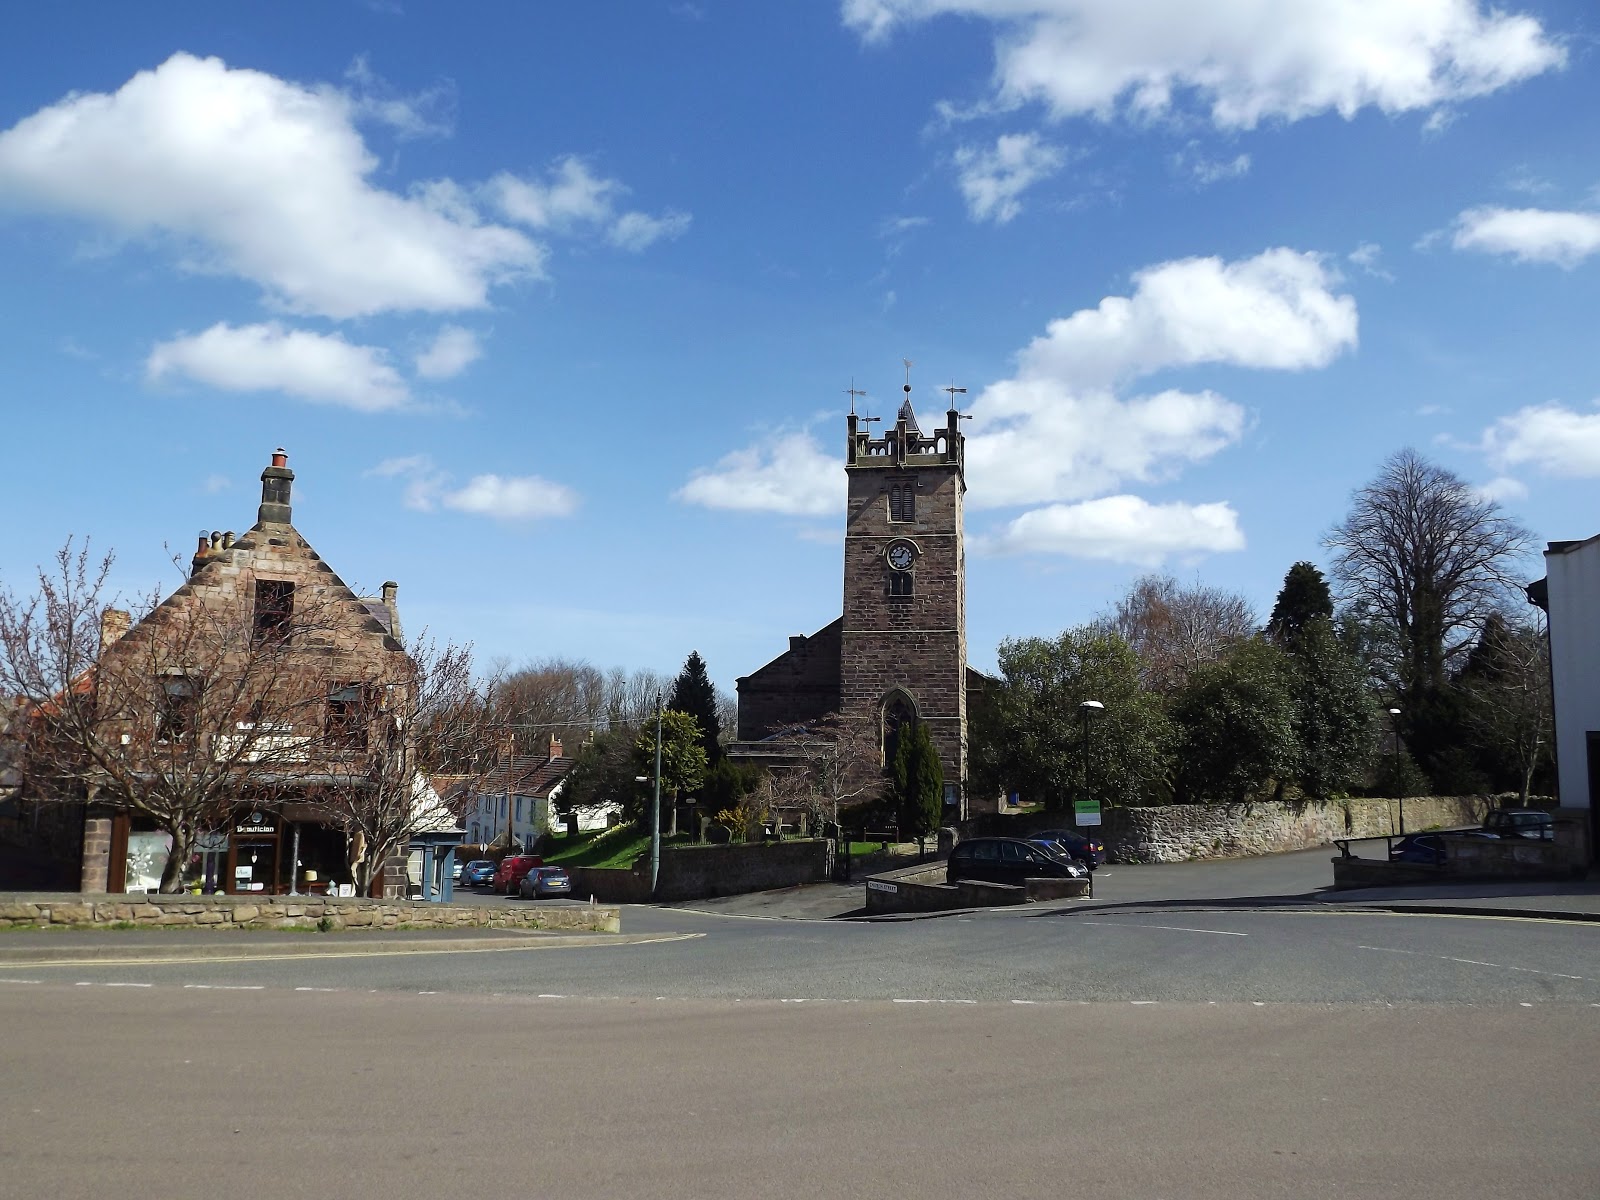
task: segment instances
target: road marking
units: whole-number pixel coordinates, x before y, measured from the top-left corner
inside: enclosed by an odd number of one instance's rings
[[[1575,975],[1551,972],[1505,964],[1498,964],[1481,960],[1472,960],[1453,956],[1435,955],[1407,949],[1358,945],[1360,949],[1435,958],[1439,960],[1508,970],[1576,981],[1595,982],[1589,978]]]
[[[681,934],[642,935],[632,940],[609,943],[584,943],[577,945],[540,941],[526,945],[485,947],[427,946],[390,950],[366,950],[340,951],[309,947],[303,951],[279,954],[221,955],[197,955],[165,957],[43,960],[16,964],[0,964],[0,969],[19,967],[97,967],[291,961],[312,959],[378,958],[413,955],[509,953],[549,949],[613,948],[617,946],[649,945],[705,938],[705,933],[685,933]]]
[[[0,978],[0,983],[27,984],[37,984],[42,982],[41,980],[21,979]]]
[[[1160,1002],[1154,1000],[1134,1000],[1129,1003],[1136,1006],[1143,1005],[1154,1005]]]
[[[101,986],[114,987],[139,988],[151,988],[155,984],[147,982],[106,982]]]
[[[293,989],[297,992],[315,992],[332,993],[342,990],[337,988],[324,987],[298,986]]]
[[[1116,922],[1094,921],[1082,921],[1083,924],[1111,927],[1134,928],[1169,931],[1215,934],[1221,936],[1249,937],[1248,933],[1184,927],[1154,926]]]
[[[232,991],[255,990],[264,990],[264,985],[218,985],[189,983],[181,985],[186,990],[213,990]]]

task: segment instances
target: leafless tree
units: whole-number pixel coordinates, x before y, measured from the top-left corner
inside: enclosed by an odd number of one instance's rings
[[[366,894],[373,872],[421,826],[458,819],[461,814],[444,809],[429,782],[444,773],[480,773],[492,766],[499,731],[492,708],[483,699],[494,686],[475,677],[470,647],[438,643],[425,633],[413,639],[403,655],[392,655],[350,700],[360,706],[343,721],[328,724],[318,750],[324,770],[313,794],[314,802],[351,835],[351,866],[359,894]]]
[[[876,726],[870,720],[845,717],[833,712],[813,722],[776,731],[774,740],[783,756],[796,764],[791,768],[776,768],[768,773],[787,806],[804,810],[814,828],[829,820],[837,827],[841,806],[877,793],[885,780]]]
[[[1418,691],[1435,691],[1444,685],[1450,664],[1469,646],[1488,614],[1503,606],[1532,535],[1453,473],[1405,448],[1387,459],[1375,479],[1355,492],[1349,514],[1325,538],[1334,555],[1331,571],[1346,602],[1359,605],[1392,630],[1388,683],[1403,703]]]
[[[1518,770],[1520,802],[1526,806],[1536,770],[1549,755],[1553,721],[1548,644],[1541,631],[1533,624],[1513,625],[1493,618],[1486,625],[1478,648],[1459,681],[1467,700],[1467,722],[1482,742],[1505,756]]]
[[[37,575],[36,590],[24,595],[0,586],[0,688],[22,704],[26,787],[44,798],[93,802],[144,815],[173,841],[159,888],[175,892],[199,836],[221,827],[242,796],[271,791],[308,769],[327,698],[325,636],[356,617],[358,606],[321,603],[312,595],[302,597],[291,619],[263,631],[250,598],[220,593],[142,604],[127,614],[113,608],[107,585],[114,557],[91,558],[89,546],[69,541]]]
[[[1175,693],[1195,669],[1225,657],[1229,650],[1255,632],[1256,616],[1244,597],[1202,584],[1185,587],[1170,575],[1151,574],[1138,579],[1101,625],[1106,631],[1118,634],[1139,657],[1142,686],[1165,695]]]

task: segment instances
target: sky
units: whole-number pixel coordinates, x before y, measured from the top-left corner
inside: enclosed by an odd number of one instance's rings
[[[1412,446],[1496,499],[1542,542],[1593,535],[1600,464],[1600,10],[1575,0],[655,0],[550,3],[381,0],[107,3],[9,6],[0,43],[0,302],[11,519],[0,523],[0,580],[19,589],[69,536],[117,552],[114,585],[128,595],[175,588],[199,530],[249,528],[271,450],[289,450],[296,526],[347,581],[368,593],[395,579],[405,624],[512,666],[554,658],[672,674],[696,650],[723,689],[840,613],[848,405],[891,420],[908,373],[923,428],[942,424],[950,387],[966,388],[968,625],[971,664],[988,671],[1004,638],[1052,635],[1108,611],[1135,578],[1154,570],[1244,594],[1264,619],[1291,563],[1328,561],[1322,539],[1390,453]]]

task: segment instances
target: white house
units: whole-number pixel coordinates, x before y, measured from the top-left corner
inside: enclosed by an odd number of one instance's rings
[[[1600,843],[1600,534],[1581,541],[1552,541],[1545,552],[1546,576],[1528,587],[1529,599],[1547,613],[1553,693],[1558,790],[1561,807],[1582,816],[1589,833],[1590,857]]]
[[[508,835],[512,843],[526,847],[537,837],[562,823],[554,808],[567,775],[575,761],[565,756],[559,738],[552,737],[547,755],[512,755],[476,783],[464,820],[467,843],[505,845]],[[593,823],[580,819],[580,828],[593,827]],[[605,822],[603,816],[595,819],[603,829]]]

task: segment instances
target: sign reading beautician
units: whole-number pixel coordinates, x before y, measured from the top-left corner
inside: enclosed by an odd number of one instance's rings
[[[235,826],[235,832],[239,834],[274,835],[277,831],[273,823],[272,816],[260,810],[255,810],[250,813],[245,822]]]

